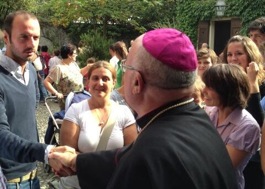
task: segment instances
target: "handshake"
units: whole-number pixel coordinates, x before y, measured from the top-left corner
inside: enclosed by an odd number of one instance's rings
[[[67,176],[74,175],[76,171],[76,161],[77,153],[74,148],[72,148],[68,146],[58,146],[60,147],[55,147],[50,150],[50,152],[48,156],[49,162],[49,164],[52,168],[53,172],[57,175],[63,177]]]

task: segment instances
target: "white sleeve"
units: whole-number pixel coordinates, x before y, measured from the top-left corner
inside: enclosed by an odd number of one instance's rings
[[[67,120],[72,122],[78,125],[78,116],[80,113],[81,110],[82,112],[82,108],[81,103],[74,103],[76,104],[72,104],[68,109],[66,112],[65,117],[64,115],[64,120]]]
[[[118,105],[122,108],[120,108],[120,112],[117,113],[122,117],[123,117],[123,124],[122,124],[124,127],[125,128],[132,124],[134,124],[136,121],[134,116],[130,109],[129,110],[128,106],[124,105]]]

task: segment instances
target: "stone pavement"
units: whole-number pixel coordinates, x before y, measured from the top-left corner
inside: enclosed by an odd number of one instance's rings
[[[48,119],[50,115],[47,108],[44,103],[40,103],[37,110],[36,115],[37,120],[38,124],[38,128],[40,140],[41,143],[44,143],[44,138],[48,124]],[[48,173],[45,171],[43,163],[38,163],[38,177],[40,180],[41,185],[41,189],[49,189],[48,182],[54,176],[53,173]],[[58,112],[59,110],[59,105],[53,101],[51,100],[48,101],[48,105],[53,113]]]

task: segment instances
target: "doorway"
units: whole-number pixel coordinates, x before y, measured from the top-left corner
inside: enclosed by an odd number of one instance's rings
[[[231,21],[230,20],[226,20],[224,21],[215,21],[214,41],[214,50],[218,56],[222,51],[223,51],[227,43],[227,42],[230,38],[231,25]]]

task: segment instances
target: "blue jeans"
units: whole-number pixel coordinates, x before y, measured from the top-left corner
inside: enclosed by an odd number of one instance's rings
[[[34,178],[36,179],[24,181],[20,183],[7,183],[7,189],[40,189],[40,185],[39,180],[38,178]]]
[[[43,84],[43,83],[45,76],[44,74],[39,72],[39,74],[41,77],[40,79],[38,76],[38,83],[40,96],[39,100],[40,98],[40,101],[44,101],[45,99],[48,95],[48,93],[44,85]]]

